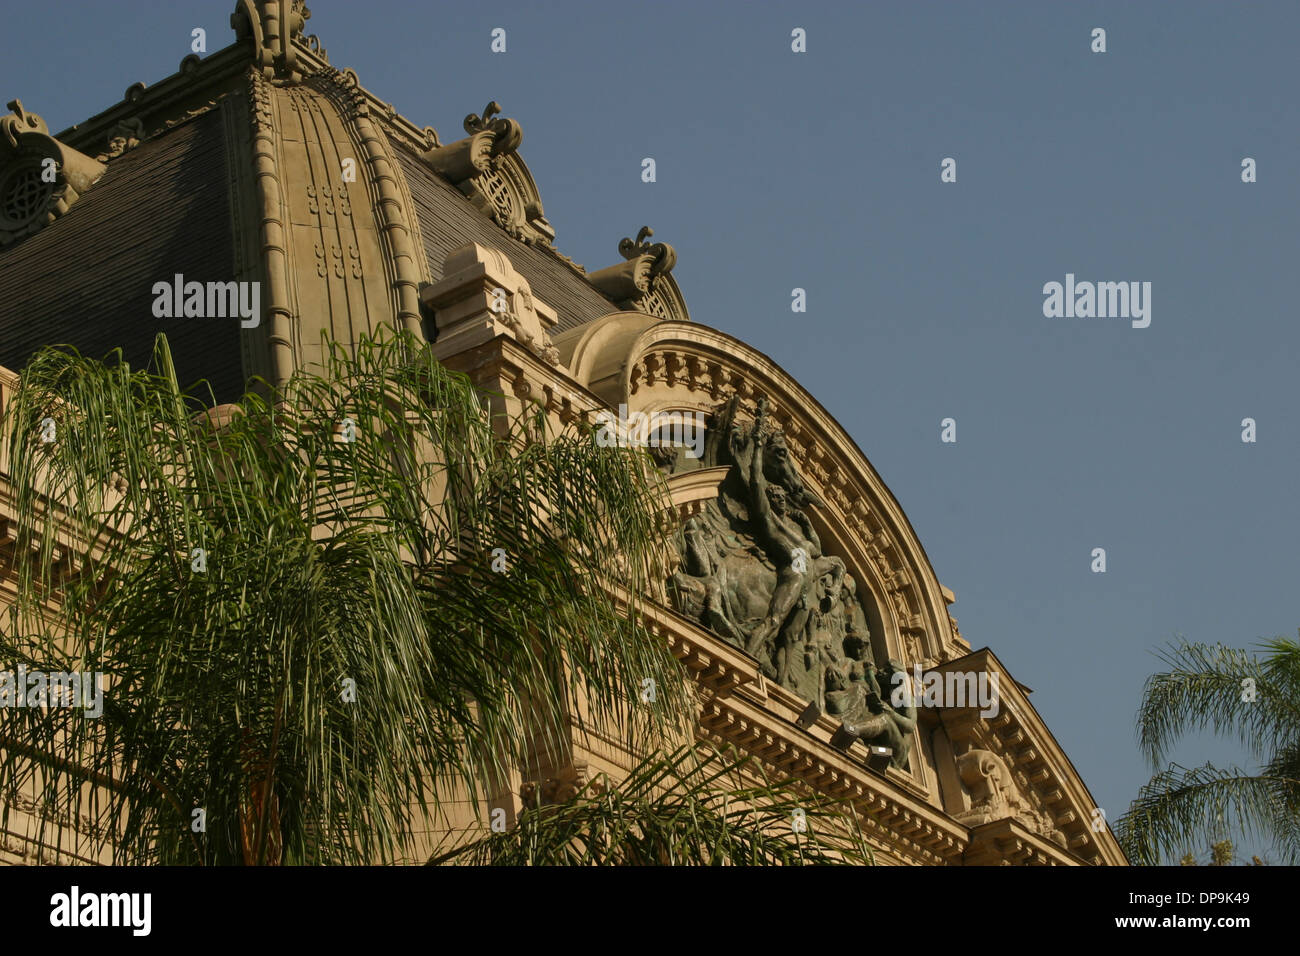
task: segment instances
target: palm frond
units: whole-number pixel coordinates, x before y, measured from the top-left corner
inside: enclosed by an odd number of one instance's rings
[[[1160,657],[1171,669],[1147,678],[1137,721],[1139,744],[1154,769],[1163,762],[1172,746],[1188,732],[1206,729],[1238,739],[1258,759],[1291,740],[1300,739],[1300,700],[1295,693],[1300,684],[1300,654],[1280,661],[1263,660],[1246,650],[1182,641],[1162,651]]]
[[[514,826],[504,832],[490,833],[437,853],[430,864],[485,865],[870,865],[874,858],[849,807],[803,792],[797,782],[771,782],[751,757],[705,747],[684,746],[670,752],[655,753],[644,759],[617,785],[597,776],[566,802],[527,806]]]
[[[0,739],[30,744],[0,751],[0,795],[34,787],[59,814],[89,816],[121,862],[235,863],[247,858],[249,826],[256,832],[254,863],[275,846],[285,862],[374,862],[401,857],[446,793],[466,785],[472,797],[528,754],[567,747],[575,699],[598,721],[616,723],[637,744],[680,734],[695,706],[684,673],[663,642],[648,634],[637,607],[666,559],[658,514],[664,499],[654,471],[636,450],[603,448],[576,426],[537,442],[542,419],[493,420],[466,377],[446,371],[419,341],[397,335],[344,348],[328,343],[320,369],[299,372],[279,394],[258,386],[217,417],[203,385],[182,390],[162,336],[150,370],[87,359],[68,349],[45,349],[28,365],[2,424],[11,441],[11,476],[17,497],[20,600],[0,634],[0,654],[40,670],[92,669],[107,674],[103,717],[94,721],[67,709],[0,709]],[[656,682],[655,702],[646,706],[634,693],[647,678]],[[57,441],[38,440],[46,418],[56,421]],[[191,826],[196,809],[207,817],[205,833]]]
[[[1188,842],[1213,843],[1223,839],[1229,830],[1276,839],[1278,850],[1289,860],[1295,860],[1300,852],[1300,841],[1296,841],[1295,810],[1300,793],[1300,779],[1266,775],[1252,775],[1238,769],[1220,770],[1208,764],[1193,769],[1174,765],[1155,775],[1143,788],[1115,827],[1116,836],[1131,862],[1155,866],[1163,856],[1175,856]]]

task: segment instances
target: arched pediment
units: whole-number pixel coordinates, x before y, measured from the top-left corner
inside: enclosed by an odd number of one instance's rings
[[[937,663],[969,653],[948,613],[946,596],[916,535],[898,503],[857,445],[821,405],[768,357],[726,334],[693,322],[664,322],[638,312],[619,312],[590,323],[557,339],[556,345],[575,379],[614,408],[624,407],[628,415],[680,412],[707,416],[705,429],[751,429],[761,400],[770,434],[779,434],[791,469],[790,483],[800,485],[808,492],[801,505],[818,537],[823,555],[843,561],[844,571],[871,595],[867,614],[876,658],[887,656],[911,665]],[[700,511],[702,501],[723,493],[728,466],[736,467],[724,450],[693,463],[680,453],[671,464],[661,454],[684,521]],[[702,493],[693,470],[708,467],[717,492]],[[731,441],[730,435],[708,435],[715,451]],[[732,499],[744,494],[732,487]]]

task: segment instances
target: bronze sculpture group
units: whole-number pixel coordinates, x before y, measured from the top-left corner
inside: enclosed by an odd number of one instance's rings
[[[734,398],[710,417],[702,467],[728,466],[717,496],[682,524],[679,543],[683,560],[669,583],[678,610],[754,657],[767,677],[815,703],[819,711],[840,718],[844,731],[874,746],[889,748],[891,765],[906,768],[916,713],[902,665],[895,661],[875,662],[863,598],[841,558],[823,553],[822,542],[806,509],[825,506],[799,479],[781,430],[768,428],[765,402],[760,399],[752,422],[747,425],[737,420],[738,401]]]

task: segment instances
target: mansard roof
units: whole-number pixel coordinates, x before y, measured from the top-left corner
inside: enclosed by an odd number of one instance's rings
[[[436,336],[437,317],[419,306],[419,291],[442,280],[447,257],[470,242],[505,254],[535,297],[555,312],[557,333],[623,309],[639,309],[663,318],[688,319],[684,301],[671,275],[671,248],[624,239],[610,267],[591,274],[556,250],[536,185],[517,150],[523,129],[494,103],[465,119],[465,136],[441,138],[432,127],[418,126],[361,86],[353,71],[333,68],[318,38],[303,33],[309,12],[302,0],[292,0],[287,24],[280,24],[281,3],[239,0],[232,20],[237,42],[206,57],[186,56],[174,74],[152,85],[134,83],[117,104],[53,136],[15,101],[14,115],[3,118],[11,149],[0,136],[0,285],[13,291],[0,305],[0,366],[20,369],[37,346],[63,341],[96,356],[119,346],[132,364],[144,363],[156,333],[168,333],[182,378],[208,377],[219,400],[230,400],[253,374],[276,380],[312,357],[322,330],[344,340],[386,323]],[[264,316],[259,328],[244,331],[237,323],[154,317],[152,287],[177,275],[202,282],[260,281]],[[47,189],[37,177],[40,150],[59,158],[60,182]],[[39,107],[39,89],[20,91]],[[351,161],[349,181],[339,160]]]
[[[110,163],[102,177],[64,217],[0,251],[0,366],[19,370],[31,354],[44,345],[66,343],[98,358],[119,347],[133,365],[143,364],[151,353],[154,335],[165,327],[152,316],[153,283],[179,274],[216,278],[230,276],[234,268],[229,193],[226,181],[227,148],[219,115],[209,112],[144,143]],[[181,377],[189,382],[205,376],[220,395],[238,394],[244,384],[238,325],[175,321],[166,326]]]

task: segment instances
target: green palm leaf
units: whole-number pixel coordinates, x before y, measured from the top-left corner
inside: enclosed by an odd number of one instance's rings
[[[1263,766],[1258,773],[1204,766],[1190,769],[1173,764],[1155,774],[1116,825],[1116,836],[1132,861],[1150,865],[1177,854],[1189,844],[1220,842],[1230,830],[1272,839],[1280,855],[1289,863],[1300,859],[1300,643],[1279,638],[1263,643],[1264,656],[1223,646],[1181,642],[1162,652],[1161,658],[1171,669],[1148,678],[1138,716],[1138,735],[1141,747],[1155,768],[1179,739],[1191,731],[1206,730],[1238,739]]]
[[[491,418],[467,379],[446,370],[414,339],[396,336],[326,349],[322,368],[298,373],[279,394],[253,390],[217,417],[203,385],[181,389],[162,336],[149,370],[87,359],[68,349],[44,349],[29,365],[4,417],[16,503],[20,600],[0,630],[0,655],[37,670],[102,670],[107,676],[103,717],[94,721],[69,708],[0,709],[0,794],[32,789],[57,817],[88,816],[119,863],[374,862],[401,858],[449,794],[482,796],[513,766],[540,750],[566,747],[579,699],[589,722],[616,724],[636,747],[680,733],[694,709],[679,663],[641,624],[638,595],[650,593],[664,564],[660,487],[643,455],[598,447],[588,431],[547,432],[543,415],[508,422]],[[634,691],[648,678],[658,688],[653,706],[641,703]],[[45,444],[38,437],[47,417],[57,424],[57,441]],[[195,810],[203,810],[207,829],[195,832]]]
[[[430,864],[489,865],[869,865],[874,859],[850,808],[802,791],[794,781],[771,782],[752,758],[701,746],[650,754],[617,785],[598,775],[566,802],[528,806],[511,829],[469,839],[435,854]]]

